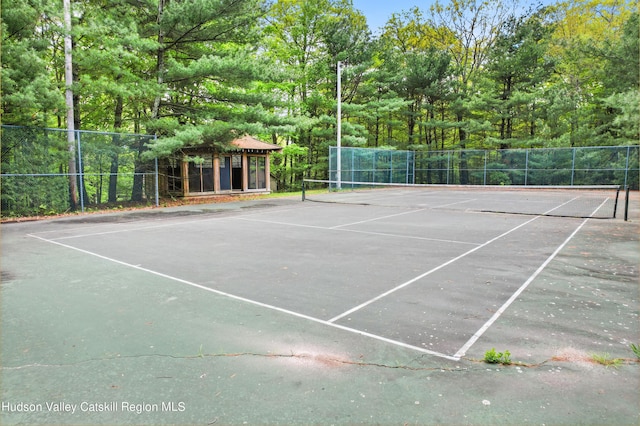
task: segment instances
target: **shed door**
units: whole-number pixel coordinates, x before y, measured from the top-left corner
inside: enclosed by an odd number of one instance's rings
[[[243,190],[243,178],[242,159],[242,155],[232,155],[232,186],[234,190]]]
[[[213,162],[211,154],[202,155],[204,161],[196,163],[195,161],[189,162],[189,193],[209,192],[213,191],[214,187]]]
[[[231,156],[224,156],[220,158],[220,190],[231,190]]]

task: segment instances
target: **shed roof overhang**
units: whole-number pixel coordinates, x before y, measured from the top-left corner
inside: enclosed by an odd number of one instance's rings
[[[246,135],[241,138],[236,139],[231,142],[232,147],[235,147],[239,150],[250,152],[257,152],[264,153],[272,151],[278,151],[283,148],[278,145],[270,144],[258,140],[250,136]]]

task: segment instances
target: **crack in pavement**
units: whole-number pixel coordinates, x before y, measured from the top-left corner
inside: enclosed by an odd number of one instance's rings
[[[150,358],[154,357],[189,360],[212,358],[256,357],[278,359],[296,359],[310,361],[327,366],[346,365],[361,367],[372,367],[418,371],[433,371],[454,372],[471,371],[469,367],[424,367],[401,364],[388,364],[376,362],[356,361],[328,356],[302,353],[298,354],[294,353],[287,354],[271,353],[239,352],[233,353],[212,353],[182,356],[166,354],[119,355],[99,358],[92,358],[71,363],[61,363],[53,364],[33,363],[10,367],[6,366],[0,366],[0,370],[17,370],[33,368],[69,367],[94,362],[109,361],[123,359]],[[490,364],[483,360],[463,357],[462,360],[475,364],[494,365],[502,368],[515,367],[536,368],[544,365],[551,361],[571,364],[572,360],[554,357],[538,363],[526,363],[514,361],[509,364]],[[628,358],[618,358],[623,365],[640,365],[640,360]],[[158,378],[171,378],[163,376]]]

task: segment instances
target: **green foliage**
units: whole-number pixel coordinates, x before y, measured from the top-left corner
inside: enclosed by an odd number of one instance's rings
[[[485,352],[484,360],[486,363],[499,364],[508,365],[512,364],[510,356],[511,355],[509,351],[500,352],[496,352],[495,348],[493,348]]]
[[[640,361],[640,347],[639,345],[631,344],[630,347],[635,355]]]
[[[120,159],[135,169],[154,156],[170,156],[191,145],[209,145],[223,149],[233,136],[246,133],[298,147],[275,158],[274,168],[283,187],[295,187],[304,173],[317,178],[327,177],[328,147],[336,143],[337,119],[337,61],[342,61],[342,141],[344,146],[389,147],[425,151],[465,148],[485,149],[637,144],[640,138],[638,14],[631,3],[577,0],[515,13],[501,0],[436,2],[428,11],[417,8],[391,15],[381,34],[372,36],[365,17],[347,0],[210,0],[138,2],[89,0],[73,3],[73,21],[76,123],[79,128],[157,134],[158,140],[123,153],[116,139],[92,153],[103,172],[116,167]],[[6,0],[2,8],[2,110],[4,123],[65,127],[63,40],[59,4],[51,0],[25,2]],[[103,192],[100,179],[88,180],[89,198],[137,198],[143,181],[130,185],[130,194],[116,194],[115,183]],[[502,170],[498,164],[488,183],[503,184],[522,182],[523,176]],[[463,163],[451,179],[465,184],[474,180]],[[7,203],[21,196],[10,187],[3,194]],[[537,180],[560,180],[564,177],[541,173]],[[37,201],[34,208],[54,205],[51,201]],[[544,167],[545,159],[532,159]]]
[[[612,358],[607,352],[602,354],[593,354],[591,357],[593,361],[606,367],[610,367],[618,368],[623,362],[623,360],[618,358]]]
[[[2,129],[2,148],[1,165],[2,173],[11,175],[20,174],[25,176],[7,176],[2,179],[0,202],[2,215],[19,216],[47,214],[68,210],[69,206],[69,198],[66,178],[62,176],[52,176],[38,177],[32,175],[39,174],[52,174],[65,167],[67,163],[67,153],[65,147],[64,135],[51,134],[40,132],[34,129],[9,129]]]
[[[291,144],[286,146],[279,152],[272,153],[272,163],[271,170],[272,174],[276,179],[278,183],[278,190],[282,191],[287,190],[299,190],[303,176],[309,167],[305,160],[308,155],[308,148],[300,146],[296,144]]]
[[[2,16],[2,33],[1,106],[3,115],[2,120],[4,124],[21,124],[44,125],[48,115],[53,115],[58,108],[64,110],[64,97],[52,78],[50,65],[52,53],[49,49],[49,39],[55,37],[55,23],[44,21],[41,8],[47,6],[13,0],[3,1],[1,10]]]

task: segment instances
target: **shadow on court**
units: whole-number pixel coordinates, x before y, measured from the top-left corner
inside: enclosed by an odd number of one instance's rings
[[[2,291],[0,424],[444,424],[448,425],[539,424],[636,425],[640,419],[640,366],[630,344],[640,345],[638,285],[640,202],[633,193],[630,221],[539,217],[424,208],[326,205],[282,198],[99,215],[2,225]],[[486,350],[509,351],[514,365],[482,363]],[[595,358],[617,362],[609,367],[596,363]]]

